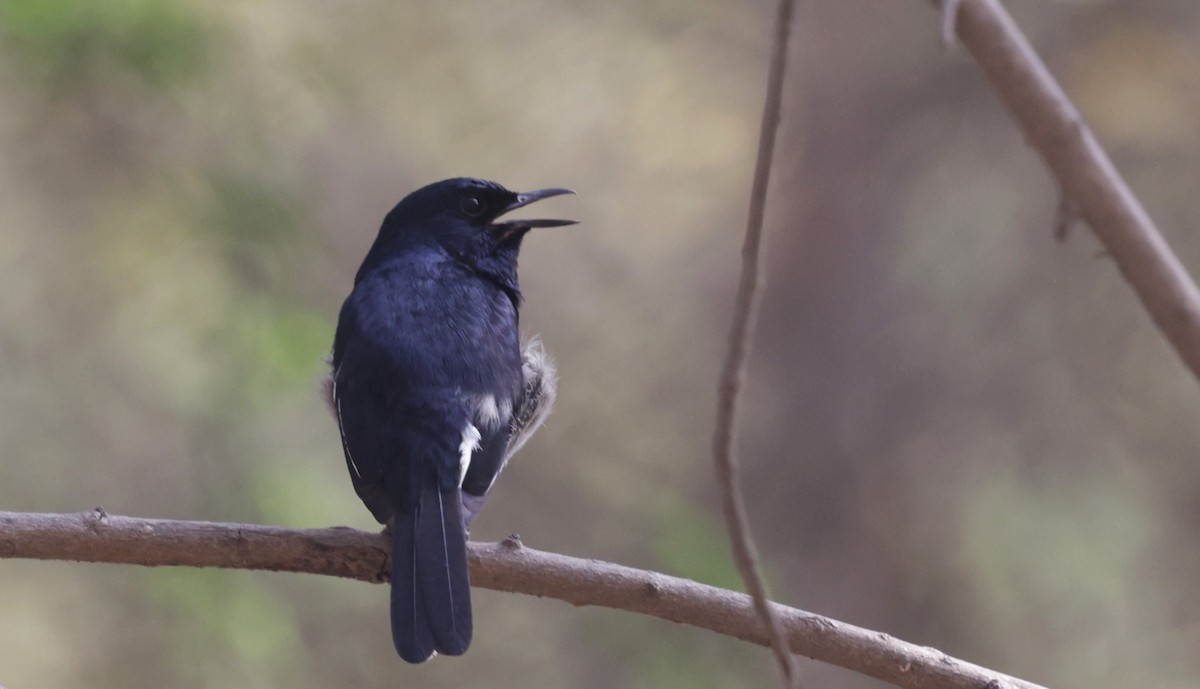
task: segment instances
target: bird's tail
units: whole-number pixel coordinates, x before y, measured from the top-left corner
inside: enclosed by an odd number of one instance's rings
[[[457,486],[448,491],[441,490],[436,476],[432,475],[423,481],[415,510],[396,514],[392,528],[393,546],[391,588],[391,621],[394,645],[400,656],[410,663],[424,662],[436,652],[446,655],[460,655],[466,651],[472,637],[472,623],[469,575],[466,553],[466,537],[461,514],[461,499]]]

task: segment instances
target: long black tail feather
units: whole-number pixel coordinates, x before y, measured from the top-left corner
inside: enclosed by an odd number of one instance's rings
[[[415,511],[407,514],[396,513],[391,529],[393,546],[392,559],[390,612],[393,641],[398,654],[408,663],[420,663],[431,657],[434,651],[434,643],[427,618],[423,597],[418,583],[416,539],[417,515]]]
[[[423,482],[415,512],[407,514],[396,514],[393,526],[393,544],[391,610],[393,641],[400,656],[411,664],[426,661],[435,651],[444,655],[460,655],[466,651],[471,641],[472,631],[469,573],[466,554],[466,537],[461,514],[461,499],[457,487],[445,492],[441,491],[434,475]]]

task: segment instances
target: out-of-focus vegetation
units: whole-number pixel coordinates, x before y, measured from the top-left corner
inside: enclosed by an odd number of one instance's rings
[[[534,547],[609,559],[736,587],[712,493],[707,443],[760,110],[771,5],[716,2],[315,3],[166,0],[0,0],[0,510],[73,511],[95,507],[141,516],[376,528],[349,486],[335,429],[314,392],[339,304],[382,216],[407,190],[450,175],[488,176],[516,188],[567,184],[581,193],[557,207],[585,224],[531,236],[523,257],[527,330],[543,334],[563,372],[558,413],[510,468],[473,536],[490,540],[517,531]],[[770,224],[770,284],[747,397],[744,452],[751,510],[777,598],[1056,686],[1191,688],[1200,672],[1199,392],[1084,228],[1062,246],[1051,242],[1056,190],[961,50],[943,55],[928,3],[846,0],[801,5]],[[0,564],[0,684],[11,687],[749,686],[772,682],[766,651],[639,616],[478,591],[477,639],[468,656],[408,668],[390,650],[384,588],[318,577],[6,561]],[[1190,0],[1020,2],[1013,9],[1190,268],[1200,269],[1200,7]],[[872,687],[874,683],[816,664],[806,669],[811,686]]]

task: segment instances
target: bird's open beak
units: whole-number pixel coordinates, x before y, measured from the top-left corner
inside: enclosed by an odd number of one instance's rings
[[[538,227],[555,227],[575,224],[579,221],[560,219],[515,219],[502,222],[494,222],[492,226],[495,230],[505,235],[519,229],[526,229]],[[501,211],[497,218],[514,210],[531,204],[539,200],[555,196],[570,194],[576,194],[573,190],[565,188],[548,188],[524,193],[518,193],[515,201]]]

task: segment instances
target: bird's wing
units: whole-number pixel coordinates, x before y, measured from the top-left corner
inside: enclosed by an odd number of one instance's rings
[[[464,526],[468,528],[477,516],[490,489],[503,467],[503,463],[510,443],[511,429],[512,405],[511,401],[506,401],[504,413],[501,417],[494,417],[488,414],[476,414],[476,422],[480,431],[478,446],[465,469],[461,486]]]
[[[378,357],[366,350],[354,310],[347,305],[342,308],[330,363],[331,370],[322,384],[326,402],[337,423],[347,466],[356,492],[379,522],[385,523],[390,519],[394,508],[383,481],[388,445],[393,440],[387,431],[392,425],[386,417],[386,405],[379,388],[372,383],[369,369]],[[347,349],[355,350],[356,355],[347,361]]]
[[[465,475],[462,487],[465,524],[468,528],[482,509],[494,483],[510,459],[543,423],[552,409],[556,396],[557,372],[553,361],[546,352],[540,339],[532,338],[522,349],[522,387],[502,428],[489,428],[490,435],[485,435],[480,444],[480,450],[473,459]]]
[[[386,407],[376,403],[371,390],[354,382],[351,371],[341,370],[342,376],[333,375],[333,408],[338,424],[346,463],[356,492],[379,523],[388,523],[395,508],[394,500],[385,482],[385,472],[388,468],[387,459],[394,443],[393,425],[385,412]]]

